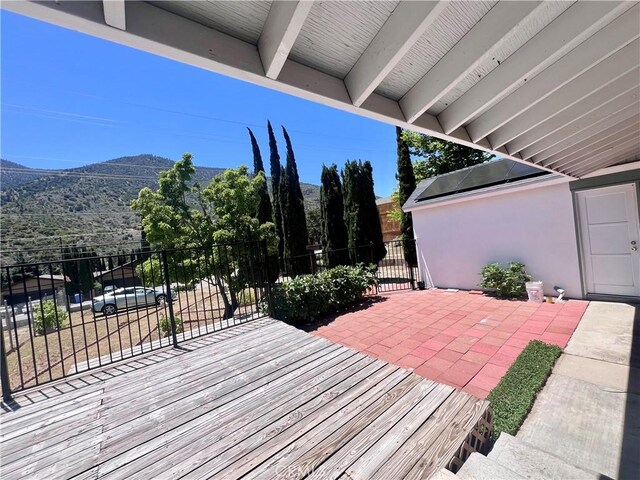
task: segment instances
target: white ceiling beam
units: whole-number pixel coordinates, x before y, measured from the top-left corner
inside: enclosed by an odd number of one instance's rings
[[[564,138],[572,133],[576,133],[609,116],[616,114],[629,106],[638,102],[638,78],[631,79],[635,85],[629,85],[628,78],[624,78],[620,81],[628,84],[616,89],[612,88],[609,94],[601,91],[582,102],[554,117],[541,126],[526,133],[513,142],[519,142],[513,146],[507,143],[507,151],[512,152],[516,150],[522,154],[524,147],[532,145],[542,140],[551,141],[545,137],[553,138],[553,145],[564,141]]]
[[[581,145],[600,132],[604,131],[621,123],[629,119],[639,117],[639,112],[632,109],[626,109],[593,124],[581,131],[570,135],[564,138],[562,142],[551,147],[545,149],[534,155],[531,154],[533,148],[538,146],[528,147],[521,152],[523,158],[531,159],[536,163],[541,163],[545,160],[555,155],[573,148],[580,144]]]
[[[640,92],[637,86],[613,98],[608,102],[592,110],[586,115],[580,117],[553,132],[520,152],[522,158],[532,159],[540,152],[544,152],[551,148],[564,148],[565,142],[571,142],[575,138],[586,138],[603,127],[605,128],[616,123],[621,119],[640,114],[640,105],[639,100]]]
[[[488,136],[489,140],[493,148],[505,145],[525,133],[541,124],[545,123],[565,110],[597,92],[640,65],[640,40],[635,40],[578,77],[573,81],[565,85],[531,108],[524,115],[518,116]],[[519,142],[515,141],[507,148],[511,152],[520,150],[510,150]]]
[[[640,150],[640,145],[637,141],[635,142],[628,141],[623,144],[619,144],[614,146],[608,150],[592,158],[587,162],[582,163],[566,169],[564,170],[574,172],[576,175],[581,176],[591,172],[626,160]]]
[[[567,157],[581,153],[588,152],[597,147],[600,143],[608,140],[619,134],[629,133],[633,131],[640,132],[640,116],[634,115],[612,126],[592,135],[583,141],[566,148],[554,155],[548,157],[543,160],[538,160],[534,157],[533,159],[534,163],[549,166],[555,165]]]
[[[640,37],[640,5],[635,5],[546,69],[526,82],[517,90],[471,122],[467,127],[472,140],[476,141],[488,135],[514,118],[524,112],[622,47]]]
[[[602,141],[588,151],[582,151],[572,155],[556,163],[555,169],[564,170],[573,166],[591,161],[592,158],[622,144],[626,145],[634,141],[636,142],[640,142],[640,138],[637,128],[628,128],[611,136],[607,139]]]
[[[45,2],[4,0],[0,5],[4,9],[87,34],[176,61],[258,85],[365,117],[422,133],[525,163],[519,157],[502,153],[491,149],[486,141],[473,144],[464,128],[450,134],[445,134],[435,116],[423,114],[415,125],[406,122],[398,102],[376,93],[371,94],[360,108],[353,105],[343,80],[289,59],[285,63],[277,80],[266,77],[257,46],[233,37],[145,2],[128,2],[127,7],[127,31],[115,29],[105,25],[101,2]]]
[[[400,2],[388,19],[345,78],[346,85],[354,105],[360,106],[366,99],[378,86],[431,25],[449,3],[445,1],[431,2]]]
[[[293,1],[277,0],[272,3],[258,43],[258,48],[266,77],[273,79],[277,78],[285,63],[299,33],[313,5],[312,0]]]
[[[634,162],[640,159],[640,148],[635,149],[631,149],[626,152],[618,152],[618,153],[591,165],[583,169],[577,170],[579,169],[574,170],[577,177],[581,178],[598,171],[619,165],[622,166],[621,162],[628,163]],[[602,173],[608,173],[607,171]]]
[[[542,69],[554,62],[620,14],[621,10],[630,6],[622,2],[576,2],[552,22],[526,43],[442,112],[438,118],[445,132],[449,132],[471,120],[498,101],[509,89],[523,83]]]
[[[103,0],[102,4],[104,13],[104,19],[106,24],[112,27],[118,28],[122,30],[126,30],[126,25],[125,0]]]
[[[457,83],[469,73],[505,39],[511,32],[518,29],[525,20],[540,6],[541,2],[524,1],[518,2],[507,2],[498,3],[448,52],[406,93],[400,101],[400,105],[408,122],[412,123],[440,99],[455,87]]]

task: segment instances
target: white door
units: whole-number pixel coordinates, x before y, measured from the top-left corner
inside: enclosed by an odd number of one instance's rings
[[[635,184],[626,184],[594,189],[577,192],[579,219],[582,247],[582,257],[587,293],[633,296],[640,296],[640,229]]]

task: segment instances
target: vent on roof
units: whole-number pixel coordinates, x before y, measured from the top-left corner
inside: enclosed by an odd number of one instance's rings
[[[549,174],[549,172],[508,159],[500,159],[439,176],[423,190],[417,198],[418,202],[494,186]]]

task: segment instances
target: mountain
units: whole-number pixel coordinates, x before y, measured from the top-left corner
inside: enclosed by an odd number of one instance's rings
[[[143,187],[157,188],[157,180],[159,172],[170,168],[174,162],[169,159],[148,154],[124,157],[71,169],[57,170],[32,169],[11,161],[0,160],[0,200],[2,216],[1,229],[2,264],[7,265],[19,260],[33,261],[59,257],[60,245],[74,243],[92,246],[100,254],[115,254],[120,251],[129,251],[139,246],[140,236],[139,219],[130,211],[129,204]],[[307,209],[319,208],[319,185],[301,184]],[[223,172],[224,168],[216,168],[197,166],[194,180],[205,186],[215,176]],[[25,251],[24,255],[18,256],[17,250]]]

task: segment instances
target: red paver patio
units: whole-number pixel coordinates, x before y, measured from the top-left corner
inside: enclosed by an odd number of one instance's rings
[[[427,378],[454,386],[481,398],[485,398],[530,340],[535,339],[565,347],[588,305],[587,301],[572,300],[559,304],[539,304],[522,301],[502,300],[480,294],[462,291],[429,290],[398,293],[385,296],[383,300],[368,307],[338,315],[327,325],[318,328],[314,334],[409,369]]]

